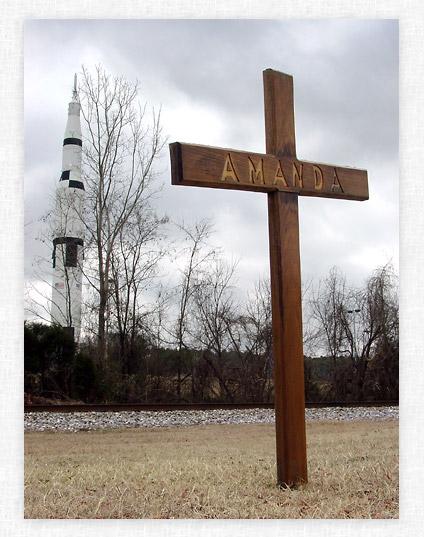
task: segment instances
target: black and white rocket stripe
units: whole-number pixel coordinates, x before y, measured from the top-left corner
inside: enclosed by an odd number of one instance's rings
[[[62,169],[56,195],[56,225],[55,236],[53,240],[53,274],[52,306],[51,311],[52,321],[70,329],[74,333],[75,339],[79,338],[81,322],[81,302],[82,252],[84,244],[84,226],[82,216],[85,192],[81,171],[82,165],[82,137],[80,121],[80,105],[78,101],[75,76],[73,95],[68,110],[68,118],[62,148]]]

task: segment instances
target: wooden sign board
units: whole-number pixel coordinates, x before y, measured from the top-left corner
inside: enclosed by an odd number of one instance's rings
[[[170,145],[172,168],[172,184],[264,192],[278,191],[295,193],[301,195],[363,201],[368,199],[368,183],[367,170],[301,161],[295,158],[280,157],[269,154],[261,154],[177,142]]]

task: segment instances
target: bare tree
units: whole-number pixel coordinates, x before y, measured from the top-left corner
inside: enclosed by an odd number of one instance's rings
[[[269,401],[271,397],[273,388],[272,371],[272,326],[271,303],[271,289],[269,279],[260,278],[255,285],[253,293],[249,294],[247,302],[235,319],[228,320],[227,326],[238,361],[237,366],[237,376],[239,384],[239,395],[242,400],[249,401]]]
[[[60,325],[63,320],[72,327],[73,323],[72,315],[74,306],[71,301],[70,290],[70,273],[79,269],[80,263],[78,258],[78,267],[66,267],[66,249],[59,245],[54,247],[53,256],[37,255],[32,262],[32,274],[25,284],[25,310],[29,316],[49,325],[52,321],[52,310],[56,310],[56,313],[61,313],[53,321]],[[59,235],[66,236],[68,232],[66,226],[68,219],[68,214],[73,212],[73,200],[58,196],[52,196],[51,206],[39,220],[40,227],[35,240],[43,245],[41,249],[47,246],[47,251],[51,251],[52,239]],[[52,269],[56,263],[60,263],[64,268],[63,273],[63,289],[57,289],[57,294],[62,298],[65,305],[63,309],[55,302],[52,296]],[[60,223],[62,227],[58,228],[55,218],[56,213],[63,215]],[[81,283],[80,278],[77,283]]]
[[[177,352],[176,358],[177,380],[177,399],[181,400],[182,386],[190,375],[192,380],[192,394],[195,398],[195,366],[193,354],[194,349],[193,328],[189,326],[193,320],[194,294],[203,274],[208,268],[209,263],[215,258],[218,252],[216,248],[208,243],[213,231],[213,221],[208,217],[195,223],[191,226],[187,225],[183,221],[176,224],[182,235],[181,247],[177,247],[175,258],[175,265],[179,275],[179,281],[175,288],[171,298],[175,306],[176,320],[171,323],[170,327],[166,330],[172,346],[176,346]],[[183,376],[183,367],[188,372]]]
[[[136,347],[137,336],[141,334],[147,335],[150,331],[149,322],[152,312],[152,308],[156,310],[156,305],[149,304],[146,296],[147,292],[152,290],[158,270],[158,264],[165,254],[165,249],[161,246],[163,238],[160,233],[160,227],[167,222],[167,218],[158,218],[156,214],[150,211],[146,214],[141,202],[135,209],[133,221],[128,224],[120,233],[115,247],[112,251],[109,285],[110,294],[109,323],[109,329],[115,331],[119,340],[119,357],[125,374],[131,374],[134,369],[134,363],[137,358]],[[141,299],[144,292],[144,300]]]
[[[397,286],[397,279],[393,269],[389,264],[375,270],[366,282],[364,289],[358,290],[354,295],[354,308],[350,307],[347,312],[351,317],[344,316],[343,321],[347,321],[344,327],[348,344],[347,352],[352,364],[352,397],[360,401],[364,398],[368,369],[372,361],[380,360],[380,366],[387,365],[387,354],[398,351],[399,327],[399,316]],[[388,384],[395,384],[398,372],[392,370],[392,376]]]
[[[333,268],[328,278],[321,282],[318,292],[314,296],[311,303],[312,312],[317,324],[316,332],[317,340],[321,342],[321,348],[332,358],[333,372],[329,395],[336,399],[349,397],[356,400],[362,400],[366,397],[367,374],[371,363],[386,349],[394,349],[394,353],[398,352],[398,306],[396,278],[392,266],[388,265],[374,271],[362,288],[355,289],[346,285],[345,278],[337,268]],[[396,372],[390,366],[391,384],[396,383]]]
[[[334,399],[341,399],[345,397],[345,388],[346,384],[345,369],[343,366],[343,359],[346,348],[347,341],[346,334],[346,327],[349,323],[347,316],[347,309],[345,305],[350,299],[349,292],[347,288],[345,277],[337,267],[333,267],[328,277],[320,282],[318,290],[311,298],[311,319],[314,319],[316,323],[316,340],[323,351],[331,358],[332,364],[332,376],[330,390],[327,397],[331,394]]]
[[[98,66],[93,77],[84,66],[79,92],[87,135],[83,145],[84,179],[86,191],[86,209],[83,216],[86,229],[84,274],[97,293],[97,331],[99,363],[104,363],[106,355],[106,331],[109,302],[111,298],[111,282],[115,281],[119,251],[124,243],[126,252],[132,249],[128,246],[130,238],[134,239],[134,230],[140,230],[140,216],[149,206],[157,191],[154,185],[155,174],[153,164],[164,144],[161,134],[160,115],[153,114],[151,126],[146,119],[146,110],[139,105],[137,98],[139,90],[139,83],[131,84],[121,77],[112,77]],[[131,280],[133,293],[137,270],[132,268]],[[138,256],[134,252],[126,258],[131,265]],[[114,288],[115,295],[122,285]]]
[[[195,288],[194,303],[195,337],[203,352],[203,356],[214,372],[219,384],[219,398],[225,397],[231,401],[235,398],[230,386],[231,380],[226,374],[226,365],[228,354],[232,349],[232,339],[229,327],[233,319],[237,317],[237,307],[234,296],[234,279],[237,262],[228,263],[222,259],[216,258],[209,266],[207,271],[203,273]]]

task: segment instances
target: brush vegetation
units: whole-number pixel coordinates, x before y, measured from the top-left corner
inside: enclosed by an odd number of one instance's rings
[[[25,434],[25,518],[187,518],[250,519],[273,518],[279,519],[314,518],[398,518],[399,495],[398,456],[398,421],[393,421],[320,422],[307,423],[308,464],[309,482],[293,489],[276,487],[275,434],[273,424],[215,425],[174,428],[105,430],[74,433],[29,432]]]

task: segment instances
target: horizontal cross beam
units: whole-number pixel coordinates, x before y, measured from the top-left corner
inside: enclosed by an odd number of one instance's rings
[[[302,161],[294,157],[286,157],[205,146],[175,142],[170,145],[172,168],[172,184],[265,192],[279,191],[295,193],[300,195],[363,201],[368,199],[368,179],[366,170]]]

